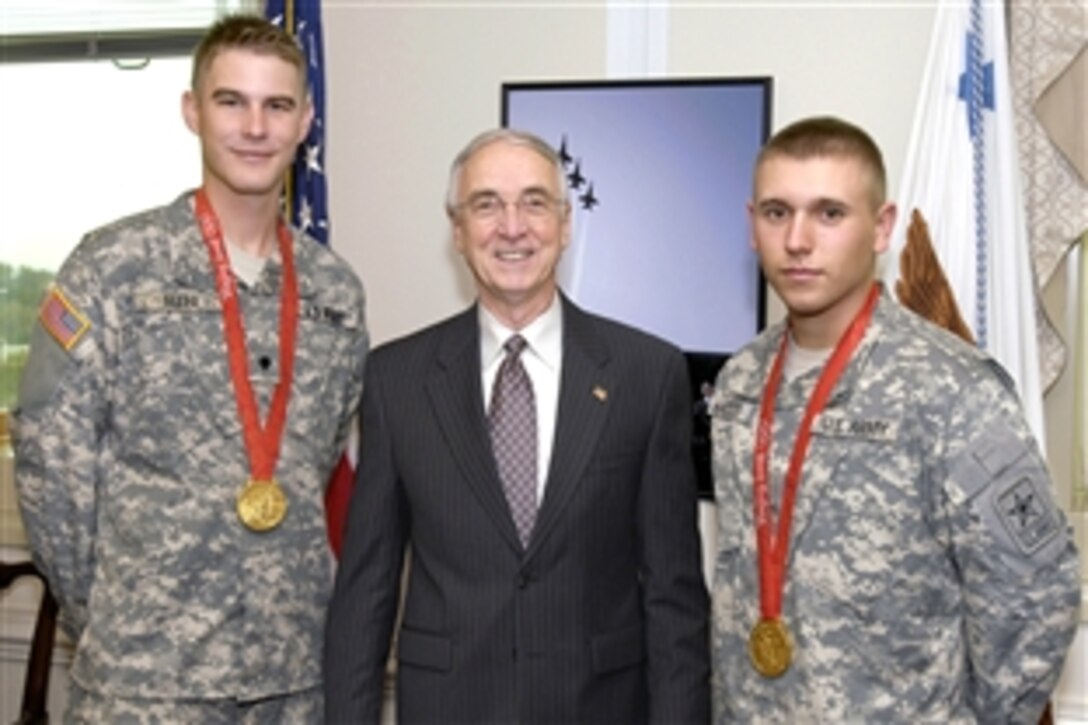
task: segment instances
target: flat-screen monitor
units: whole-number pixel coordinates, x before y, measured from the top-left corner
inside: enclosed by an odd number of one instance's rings
[[[753,163],[769,132],[773,80],[768,77],[601,81],[513,82],[502,84],[502,125],[532,132],[554,145],[565,165],[573,209],[572,240],[559,265],[559,280],[565,292],[582,307],[659,335],[686,351],[692,382],[692,408],[695,421],[693,452],[702,496],[712,496],[708,421],[704,396],[727,357],[755,336],[765,325],[765,285],[750,240],[745,205],[750,194]]]

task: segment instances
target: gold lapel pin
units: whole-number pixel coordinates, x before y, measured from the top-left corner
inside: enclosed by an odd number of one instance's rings
[[[595,386],[592,391],[593,396],[599,401],[603,403],[607,400],[608,394],[607,390],[600,386]]]

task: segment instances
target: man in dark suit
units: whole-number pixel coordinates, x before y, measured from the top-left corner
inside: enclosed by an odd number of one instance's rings
[[[561,161],[547,144],[530,134],[498,129],[475,138],[453,162],[447,205],[454,241],[475,277],[479,303],[457,316],[372,352],[365,375],[360,464],[326,637],[327,718],[331,723],[378,722],[407,544],[412,550],[397,641],[397,719],[413,723],[684,723],[709,721],[708,602],[701,571],[694,473],[690,457],[691,415],[687,372],[681,352],[656,338],[582,311],[557,290],[556,267],[570,234],[570,209]]]

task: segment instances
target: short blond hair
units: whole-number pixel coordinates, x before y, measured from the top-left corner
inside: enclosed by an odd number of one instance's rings
[[[289,33],[261,16],[249,14],[235,14],[223,17],[210,27],[194,51],[191,76],[191,87],[195,91],[208,68],[220,52],[229,49],[243,49],[259,54],[273,55],[293,65],[299,73],[302,84],[306,86],[306,62],[301,49]]]
[[[781,156],[801,160],[817,157],[839,157],[856,159],[871,172],[871,201],[875,210],[886,201],[886,171],[881,151],[871,137],[861,128],[835,117],[824,116],[803,119],[787,126],[775,133],[760,151],[756,161],[753,181],[763,163],[773,157]]]

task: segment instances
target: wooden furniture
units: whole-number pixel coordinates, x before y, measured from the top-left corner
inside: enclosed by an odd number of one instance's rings
[[[45,579],[32,562],[25,561],[17,563],[0,562],[0,591],[5,590],[18,579],[25,576],[37,577],[42,583],[43,591],[30,647],[20,713],[15,725],[40,725],[48,722],[47,702],[48,686],[56,630],[57,604],[50,591]]]

